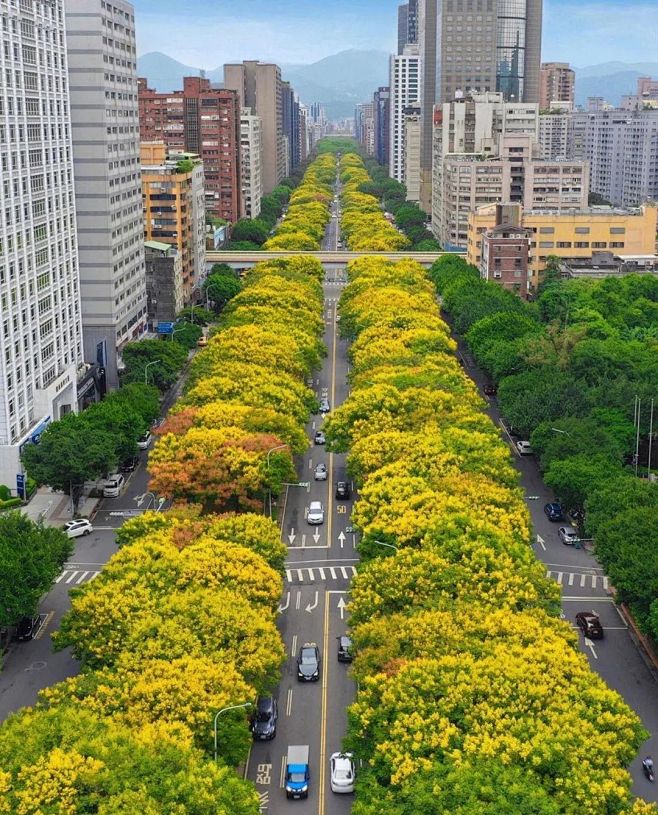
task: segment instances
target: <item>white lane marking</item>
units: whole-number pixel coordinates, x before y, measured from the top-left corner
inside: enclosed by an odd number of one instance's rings
[[[289,688],[287,693],[286,714],[289,718],[292,713],[293,688]]]
[[[575,573],[570,573],[569,576],[568,585],[571,586],[572,586],[574,581],[575,575]]]
[[[295,655],[297,651],[297,645],[298,635],[296,634],[292,636],[291,652],[291,656],[295,656]]]
[[[283,789],[284,785],[285,773],[285,769],[287,762],[287,755],[283,755],[281,760],[280,783],[280,788]]]
[[[296,610],[299,610],[301,606],[301,591],[297,591],[296,604]]]
[[[78,571],[73,571],[68,579],[64,580],[66,584],[70,584],[74,579],[78,573]]]

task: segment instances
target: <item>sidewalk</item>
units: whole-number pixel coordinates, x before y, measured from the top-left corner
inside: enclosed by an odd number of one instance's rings
[[[41,521],[48,526],[62,526],[72,518],[70,497],[61,492],[55,491],[48,487],[41,487],[34,494],[28,504],[20,509],[29,519],[35,522]],[[101,499],[83,496],[78,509],[78,516],[91,518],[96,510]]]

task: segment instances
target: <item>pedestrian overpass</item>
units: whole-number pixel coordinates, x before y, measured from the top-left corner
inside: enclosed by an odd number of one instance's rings
[[[412,260],[428,268],[440,257],[445,254],[453,254],[444,252],[373,252],[333,251],[321,250],[319,251],[206,251],[206,260],[208,264],[223,263],[234,269],[243,269],[250,268],[260,262],[295,257],[301,255],[316,258],[323,266],[344,267],[352,261],[361,257],[370,256],[394,262],[405,260]]]

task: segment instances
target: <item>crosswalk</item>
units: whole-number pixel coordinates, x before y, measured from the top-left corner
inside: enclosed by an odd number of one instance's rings
[[[355,566],[324,566],[322,567],[312,567],[292,568],[286,569],[286,580],[290,583],[312,583],[317,581],[336,580],[349,580],[356,575],[357,571]]]
[[[74,585],[79,585],[85,582],[88,582],[97,576],[100,572],[99,570],[87,569],[81,566],[74,564],[67,564],[67,566],[55,580],[56,584]]]
[[[569,572],[563,571],[547,570],[547,578],[555,580],[559,585],[574,587],[600,589],[608,591],[609,586],[609,580],[607,576],[601,574]]]

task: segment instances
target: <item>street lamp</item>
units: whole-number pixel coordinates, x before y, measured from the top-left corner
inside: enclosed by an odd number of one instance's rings
[[[290,446],[287,444],[281,444],[269,450],[267,454],[266,461],[266,467],[269,477],[270,461],[270,457],[271,453],[281,449],[287,448]],[[269,514],[269,518],[272,519],[272,498],[271,485],[268,488]]]
[[[566,431],[551,427],[551,431],[559,434],[563,434],[569,436],[572,434],[567,431]]]
[[[218,745],[217,733],[217,729],[218,719],[220,715],[228,711],[253,706],[253,702],[247,702],[245,703],[226,707],[218,711],[214,718],[214,758],[215,762],[217,761]]]
[[[394,549],[397,553],[398,547],[395,545],[377,540],[373,540],[372,542],[376,544]]]
[[[147,385],[148,383],[148,368],[153,365],[159,364],[162,360],[154,360],[156,361],[149,362],[146,364],[144,372],[144,384]]]

